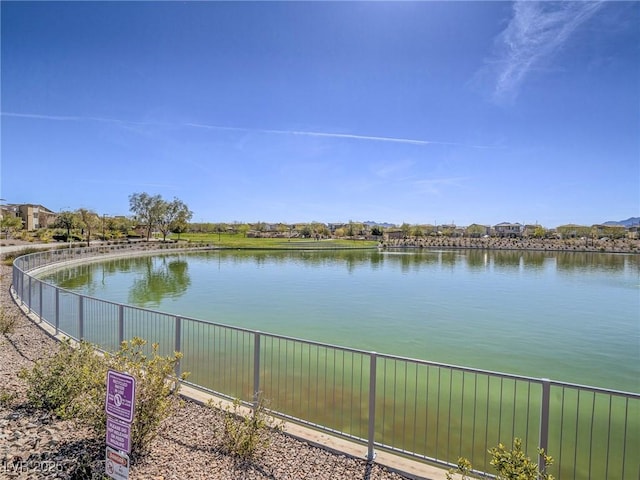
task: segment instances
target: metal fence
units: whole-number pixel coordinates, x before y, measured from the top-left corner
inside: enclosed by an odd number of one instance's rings
[[[116,350],[121,341],[137,336],[159,343],[162,355],[179,350],[183,355],[179,368],[190,373],[186,383],[222,396],[252,402],[257,391],[268,399],[271,411],[283,418],[359,442],[369,459],[373,459],[375,449],[384,450],[443,466],[455,465],[459,457],[467,457],[478,471],[492,473],[488,449],[500,443],[510,446],[516,437],[521,439],[526,453],[532,458],[538,457],[538,447],[542,447],[555,459],[548,471],[558,479],[636,480],[640,478],[640,394],[616,391],[417,360],[293,338],[183,317],[106,301],[66,291],[37,279],[34,270],[54,263],[124,252],[101,247],[42,252],[20,257],[14,262],[13,288],[23,303],[43,321],[77,340],[89,341],[106,350]]]

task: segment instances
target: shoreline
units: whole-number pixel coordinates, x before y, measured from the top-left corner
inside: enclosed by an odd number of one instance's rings
[[[492,250],[537,251],[562,252],[640,254],[640,240],[636,239],[602,240],[565,239],[567,240],[554,239],[514,238],[497,238],[493,237],[487,238],[449,237],[411,237],[400,239],[389,239],[382,242],[378,248],[387,249],[399,249],[403,248],[424,249],[469,249]]]
[[[537,251],[560,252],[595,253],[640,254],[640,239],[552,239],[491,237],[487,238],[430,236],[426,237],[410,237],[399,239],[380,239],[377,249],[467,249],[490,250]],[[34,248],[45,250],[65,247],[61,243],[37,243],[19,240],[12,240],[0,242],[0,257],[10,253],[19,253],[21,249]],[[279,250],[270,245],[265,245],[264,248],[254,246],[248,247],[239,246],[227,247],[214,244],[209,247],[215,249],[252,250]],[[139,246],[141,250],[156,247],[156,242],[142,242]],[[306,242],[302,248],[288,246],[285,250],[293,251],[298,250],[311,250]],[[186,243],[183,247],[190,249],[198,245]],[[342,250],[339,246],[329,249],[325,248],[321,250]],[[92,246],[101,246],[102,242],[92,242]],[[360,248],[369,249],[376,249],[375,245]],[[359,247],[349,246],[345,250],[357,249]]]

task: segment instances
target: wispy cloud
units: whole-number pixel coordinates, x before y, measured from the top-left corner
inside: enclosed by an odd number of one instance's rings
[[[139,121],[134,121],[88,116],[67,116],[25,113],[1,112],[1,116],[57,121],[91,121],[117,124],[123,126],[156,126],[182,128],[191,128],[254,133],[316,137],[362,141],[395,143],[421,146],[436,145],[454,146],[483,149],[488,148],[500,148],[492,146],[475,145],[453,142],[385,136],[378,136],[343,133],[308,131],[267,129],[234,127],[188,122],[182,123]]]
[[[516,1],[513,6],[513,15],[506,28],[499,36],[496,43],[496,58],[491,62],[495,77],[494,99],[501,101],[515,98],[521,86],[531,71],[541,67],[544,63],[563,47],[574,32],[603,6],[604,1],[572,1],[552,2]]]

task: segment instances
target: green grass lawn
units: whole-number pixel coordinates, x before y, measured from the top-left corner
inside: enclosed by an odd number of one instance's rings
[[[377,241],[337,239],[329,239],[317,241],[313,239],[302,239],[294,238],[290,239],[282,238],[247,238],[242,233],[234,234],[224,233],[220,234],[216,233],[182,233],[179,238],[182,242],[186,240],[193,243],[204,243],[226,248],[276,249],[333,249],[356,248],[375,248],[377,245]],[[178,238],[176,234],[172,239],[175,240]]]

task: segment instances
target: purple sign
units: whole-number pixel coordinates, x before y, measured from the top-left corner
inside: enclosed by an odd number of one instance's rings
[[[109,370],[107,376],[107,389],[105,405],[105,410],[108,415],[127,423],[131,423],[134,415],[135,383],[135,377],[124,373]]]
[[[107,417],[106,430],[106,443],[113,448],[128,453],[131,451],[130,441],[131,435],[131,425],[120,421],[110,417]]]

